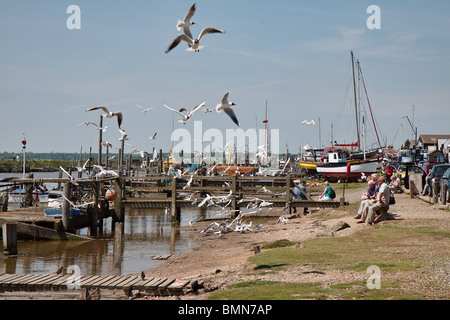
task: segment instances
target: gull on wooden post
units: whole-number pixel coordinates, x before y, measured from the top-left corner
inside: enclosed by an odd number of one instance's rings
[[[121,128],[121,124],[123,119],[123,116],[121,112],[110,112],[106,107],[100,106],[96,106],[98,107],[94,107],[86,109],[86,111],[102,110],[105,113],[104,116],[109,119],[113,118],[114,116],[117,117],[118,125],[119,128]]]
[[[237,118],[232,108],[231,107],[235,105],[237,105],[233,102],[229,102],[228,100],[229,92],[227,92],[223,97],[220,104],[217,104],[216,109],[216,110],[219,114],[222,109],[232,120],[238,127],[239,125],[239,123]]]
[[[208,28],[204,28],[201,32],[198,38],[194,39],[191,37],[185,34],[184,33],[177,36],[171,43],[165,52],[166,53],[168,53],[174,48],[182,41],[185,41],[189,46],[189,48],[185,50],[195,52],[199,52],[204,46],[199,45],[199,43],[202,37],[207,34],[216,33],[225,33],[225,31],[217,28],[209,27]]]

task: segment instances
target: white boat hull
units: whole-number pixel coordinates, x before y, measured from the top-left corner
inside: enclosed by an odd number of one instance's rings
[[[370,160],[354,162],[334,163],[317,164],[316,170],[320,174],[325,177],[329,179],[355,179],[360,178],[363,174],[367,176],[377,172],[381,164],[375,158],[374,160]]]

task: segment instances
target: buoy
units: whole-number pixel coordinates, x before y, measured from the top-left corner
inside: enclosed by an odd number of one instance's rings
[[[107,200],[110,201],[114,201],[116,199],[117,195],[116,191],[113,189],[109,189],[106,191],[106,195],[105,195]]]

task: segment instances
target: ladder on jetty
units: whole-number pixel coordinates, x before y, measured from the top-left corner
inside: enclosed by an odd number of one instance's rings
[[[59,298],[68,299],[104,299],[108,300],[113,299],[128,299],[133,296],[141,295],[160,296],[179,296],[187,293],[196,288],[198,281],[169,278],[150,277],[143,279],[139,276],[128,275],[118,276],[87,275],[76,278],[72,275],[42,274],[10,274],[4,273],[0,275],[0,300],[15,296],[29,297],[35,299],[51,298],[55,299]]]

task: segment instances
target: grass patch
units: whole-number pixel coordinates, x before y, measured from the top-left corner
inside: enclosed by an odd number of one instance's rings
[[[261,247],[264,249],[270,249],[282,247],[287,247],[295,245],[295,242],[286,239],[282,239],[269,243],[265,244]]]
[[[326,300],[330,297],[341,299],[374,300],[384,300],[388,299],[395,300],[414,300],[423,299],[422,295],[415,293],[403,293],[400,289],[400,282],[381,282],[381,289],[368,289],[366,283],[362,281],[336,284],[324,289],[319,283],[288,283],[276,281],[271,281],[255,280],[232,285],[227,291],[216,291],[209,296],[209,300],[294,300],[303,299]]]

